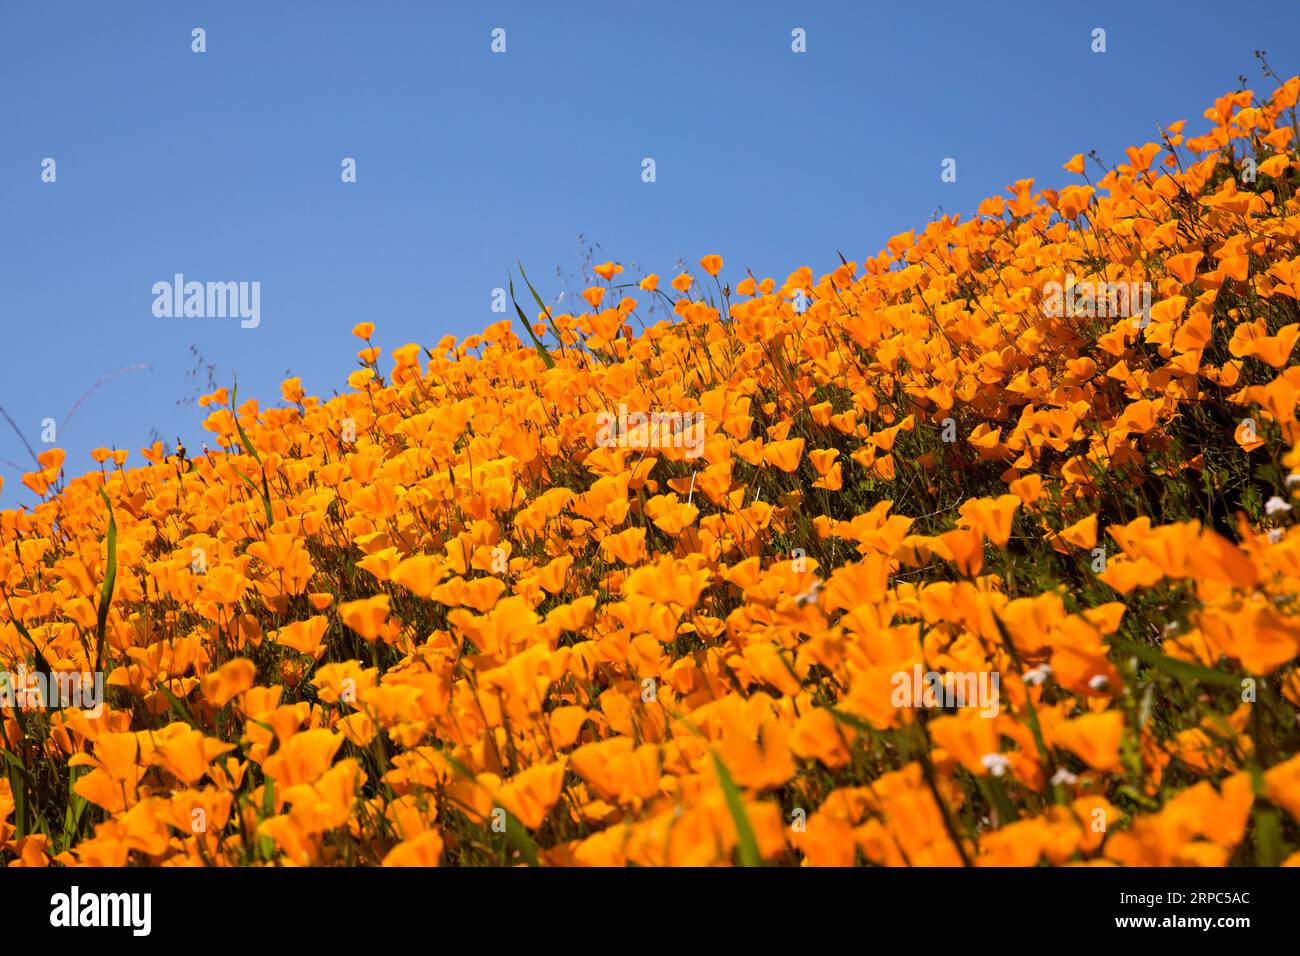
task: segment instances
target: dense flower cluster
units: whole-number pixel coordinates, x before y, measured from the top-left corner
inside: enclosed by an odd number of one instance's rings
[[[1205,134],[1185,139],[1180,121],[1094,182],[1049,191],[1022,179],[967,219],[946,215],[861,262],[724,285],[722,258],[705,256],[698,275],[621,281],[619,264],[597,266],[584,314],[523,313],[467,339],[395,348],[384,372],[370,322],[348,393],[323,402],[289,379],[278,408],[221,389],[203,400],[218,450],[199,454],[97,450],[98,471],[65,479],[62,451],[48,450],[24,482],[42,502],[0,514],[0,668],[38,673],[103,672],[103,707],[4,706],[0,855],[20,865],[852,864],[941,865],[1300,863],[1300,529],[1294,523],[1300,381],[1300,208],[1293,78],[1262,101],[1242,90],[1215,102]],[[673,313],[646,328],[639,300]]]

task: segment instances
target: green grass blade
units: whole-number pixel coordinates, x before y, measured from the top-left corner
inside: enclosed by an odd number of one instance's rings
[[[496,804],[493,809],[500,808],[506,816],[506,834],[509,842],[520,854],[531,867],[541,866],[537,847],[526,827],[507,809]],[[450,764],[457,774],[468,780],[477,784],[477,776],[467,767],[446,751],[440,751],[441,756]]]
[[[162,691],[174,712],[180,717],[183,722],[193,727],[201,729],[200,725],[196,723],[193,717],[188,710],[183,701],[176,697],[166,686],[159,684],[158,689]]]
[[[521,276],[524,280],[536,303],[546,317],[548,323],[552,331],[560,345],[561,352],[564,352],[563,340],[560,335],[560,333],[554,322],[550,307],[545,304],[536,290],[528,279],[521,262],[516,261],[521,273]]]
[[[237,391],[237,386],[233,386],[231,396],[231,412],[241,444],[247,453],[261,466],[261,458],[239,420],[236,413]],[[259,492],[263,502],[268,530],[274,522],[273,513],[266,476],[263,471],[262,478],[262,486]],[[255,491],[259,491],[247,477],[239,474]]]
[[[244,429],[238,418],[237,411],[237,386],[232,386],[230,409],[241,443],[246,452],[260,464],[260,456]]]
[[[107,618],[115,585],[117,572],[116,553],[117,530],[111,501],[104,489],[100,487],[99,492],[104,501],[108,511],[107,552],[107,563],[97,615],[96,632],[96,659],[95,670],[100,672],[103,659],[103,651],[105,642]]]
[[[740,866],[757,867],[763,865],[754,831],[745,810],[740,792],[725,765],[715,752],[712,757],[724,794],[728,809],[736,826]]]
[[[1227,672],[1214,670],[1189,662],[1170,657],[1150,646],[1121,638],[1114,634],[1109,641],[1111,646],[1122,652],[1136,657],[1147,664],[1188,683],[1204,683],[1241,690],[1241,679]]]
[[[506,816],[506,833],[509,841],[531,867],[539,867],[540,863],[537,847],[526,827],[508,810],[501,808]]]
[[[525,329],[532,340],[538,353],[548,368],[555,368],[555,362],[553,358],[533,329],[531,324],[526,315],[518,303],[513,288],[513,280],[509,279],[508,283],[510,295],[518,315]]]

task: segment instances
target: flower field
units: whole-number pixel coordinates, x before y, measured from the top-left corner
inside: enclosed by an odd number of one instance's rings
[[[1169,124],[1112,169],[1076,154],[1060,192],[1020,180],[973,211],[894,236],[877,255],[779,279],[750,275],[706,254],[692,274],[631,276],[614,261],[595,268],[581,314],[559,314],[521,281],[512,316],[464,340],[390,346],[371,322],[358,324],[359,366],[339,396],[323,401],[291,378],[270,405],[224,387],[202,399],[212,451],[99,450],[86,473],[52,448],[23,482],[41,503],[0,513],[0,667],[25,679],[4,688],[0,859],[9,865],[698,866],[1300,865],[1300,422],[1300,207],[1295,108],[1300,77],[1264,93],[1227,93],[1194,122]],[[58,675],[103,675],[98,707],[52,706]],[[645,321],[651,302],[673,320]]]

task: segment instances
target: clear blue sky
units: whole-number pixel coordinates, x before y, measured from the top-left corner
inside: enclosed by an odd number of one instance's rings
[[[718,251],[733,283],[747,267],[780,280],[801,264],[819,273],[876,252],[888,236],[925,223],[937,208],[964,213],[1020,176],[1055,186],[1071,181],[1060,163],[1089,147],[1114,161],[1124,146],[1153,138],[1155,124],[1187,117],[1197,129],[1202,109],[1245,74],[1262,89],[1253,50],[1262,46],[1283,76],[1300,71],[1300,5],[1290,0],[1253,7],[1212,2],[965,2],[527,3],[265,0],[0,3],[0,402],[38,446],[42,418],[64,419],[79,396],[102,376],[137,364],[93,393],[58,436],[74,472],[90,468],[89,449],[103,444],[131,448],[134,463],[153,429],[198,448],[203,412],[176,402],[195,395],[193,345],[226,382],[237,372],[241,394],[273,403],[288,369],[315,395],[345,388],[358,343],[348,334],[356,321],[374,320],[383,347],[469,334],[496,320],[490,297],[518,256],[549,298],[561,289],[554,270],[580,266],[579,233],[600,244],[599,256],[660,273]],[[231,319],[155,318],[151,286],[179,272],[197,280],[261,282],[261,326],[247,330]],[[31,501],[14,468],[1,463],[0,505]],[[27,466],[29,454],[0,420],[0,457]],[[358,160],[358,183],[339,181],[343,156]],[[939,181],[942,158],[958,159],[957,183]],[[492,28],[507,30],[507,53],[490,52]],[[1107,53],[1090,52],[1092,28],[1107,30]],[[207,53],[191,53],[192,28],[207,30]],[[657,183],[641,183],[641,159],[656,159]],[[41,183],[43,158],[57,160],[57,183]],[[807,53],[791,52],[793,28],[807,30]]]

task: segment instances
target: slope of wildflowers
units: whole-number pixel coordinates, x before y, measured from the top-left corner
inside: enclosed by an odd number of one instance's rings
[[[613,262],[597,268],[586,312],[501,322],[466,340],[397,347],[383,363],[370,322],[348,393],[324,402],[287,380],[279,408],[220,390],[203,400],[218,451],[192,455],[98,450],[98,470],[69,479],[56,449],[24,481],[42,503],[0,513],[0,666],[14,672],[104,672],[102,709],[38,707],[20,692],[3,709],[0,854],[10,864],[291,865],[1129,864],[1198,865],[1300,863],[1300,532],[1293,520],[1300,390],[1300,207],[1293,78],[1262,99],[1245,90],[1219,98],[1194,138],[1175,122],[1108,172],[1055,192],[1023,179],[976,211],[897,236],[865,262],[726,285],[721,257],[705,256],[698,274],[627,281]],[[993,677],[996,699],[954,707],[953,685]],[[655,298],[675,316],[645,328],[637,307]],[[644,415],[674,416],[678,427],[650,428]]]

